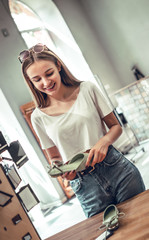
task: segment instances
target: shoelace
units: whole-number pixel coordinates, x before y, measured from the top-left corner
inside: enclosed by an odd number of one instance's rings
[[[119,213],[110,220],[112,221],[105,223],[107,224],[103,224],[97,229],[101,230],[106,229],[105,238],[104,240],[106,240],[108,230],[111,231],[114,231],[115,227],[119,226],[118,225],[118,223],[115,225],[113,225],[113,230],[112,230],[112,226],[110,230],[108,228],[111,226],[113,221],[119,218],[123,218],[125,215],[125,213],[121,212]]]
[[[54,160],[56,161],[52,161],[52,165],[50,167],[48,165],[48,169],[49,167],[50,169],[51,170],[54,168],[58,169],[63,175],[63,171],[58,167],[63,165],[64,164],[60,161],[58,160]]]

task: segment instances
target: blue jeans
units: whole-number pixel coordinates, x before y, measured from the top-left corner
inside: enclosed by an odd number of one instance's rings
[[[145,186],[142,178],[138,170],[133,163],[132,163],[127,159],[118,151],[111,145],[109,147],[108,152],[103,162],[99,163],[95,165],[95,170],[83,176],[81,175],[77,178],[70,181],[71,186],[82,207],[86,217],[90,217],[102,211],[110,204],[117,204],[126,200],[144,191],[145,191]]]

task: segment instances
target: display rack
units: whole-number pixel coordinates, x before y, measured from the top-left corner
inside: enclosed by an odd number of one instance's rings
[[[113,110],[123,129],[128,139],[128,141],[135,152],[131,158],[130,160],[135,163],[135,158],[136,156],[140,151],[145,152],[145,151],[144,147],[141,147],[140,144],[141,141],[149,139],[149,120],[148,122],[149,116],[149,77],[144,78],[137,81],[121,89],[120,89],[110,96],[108,95],[106,90],[102,82],[97,75],[94,75],[95,78],[99,86],[103,92],[111,106],[112,106],[114,110]],[[114,96],[117,101],[119,109],[121,109],[121,112],[126,119],[127,123],[125,126],[123,123],[119,115],[115,108],[111,99]],[[134,143],[129,135],[126,130],[126,125],[130,129],[136,141],[135,145]],[[140,148],[136,148],[138,145]]]
[[[149,77],[146,77],[134,82],[123,88],[115,92],[114,95],[118,103],[119,108],[120,108],[126,117],[128,122],[128,124],[136,139],[137,144],[140,148],[136,149],[136,146],[134,146],[135,152],[131,159],[134,163],[135,162],[135,158],[136,156],[140,151],[145,152],[144,147],[141,147],[141,143],[149,139]]]
[[[148,77],[141,79],[121,89],[114,93],[114,95],[119,105],[127,119],[129,124],[135,135],[138,142],[140,142],[149,139],[149,77]]]

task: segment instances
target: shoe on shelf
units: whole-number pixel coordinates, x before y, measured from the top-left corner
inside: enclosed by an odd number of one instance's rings
[[[82,171],[86,169],[86,162],[88,157],[88,153],[80,153],[76,155],[66,164],[60,163],[62,164],[57,164],[57,162],[53,162],[53,164],[51,166],[49,172],[48,170],[48,174],[52,177],[57,177],[62,175],[67,172],[69,172],[75,170],[77,172],[78,172]]]

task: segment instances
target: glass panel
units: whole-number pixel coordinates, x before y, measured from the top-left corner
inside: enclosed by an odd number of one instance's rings
[[[49,36],[49,35],[46,30],[42,29],[44,30],[40,30],[30,31],[24,32],[21,34],[26,43],[29,48],[38,43],[43,43],[48,46],[51,50],[56,51],[56,48],[53,42]]]
[[[11,14],[20,32],[21,31],[28,30],[37,28],[42,27],[43,27],[43,25],[39,18],[37,16],[32,10],[22,3],[21,3],[17,1],[13,0],[14,1],[9,1],[10,11],[11,9]]]

